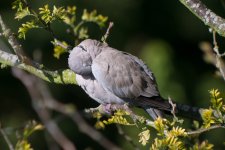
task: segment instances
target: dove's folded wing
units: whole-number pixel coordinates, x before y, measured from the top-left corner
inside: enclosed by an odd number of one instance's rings
[[[93,61],[92,68],[92,72],[97,81],[103,86],[103,88],[111,92],[117,96],[121,98],[125,98],[132,99],[136,98],[140,96],[151,97],[160,95],[157,89],[157,85],[155,83],[154,78],[150,71],[144,63],[136,57],[127,53],[122,52],[111,48],[107,49],[109,50],[105,50],[98,55]]]

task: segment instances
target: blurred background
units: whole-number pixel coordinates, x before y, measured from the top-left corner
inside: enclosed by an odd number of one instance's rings
[[[45,4],[60,6],[76,5],[79,17],[82,13],[83,9],[86,8],[90,11],[95,9],[101,14],[108,16],[109,20],[114,22],[114,26],[110,32],[108,40],[109,45],[119,50],[125,51],[137,56],[146,62],[154,73],[162,96],[166,98],[169,96],[179,102],[189,104],[200,107],[206,107],[210,104],[210,99],[208,91],[213,88],[219,89],[221,93],[225,93],[225,85],[223,80],[215,74],[215,67],[205,62],[201,51],[198,45],[203,41],[207,41],[212,43],[212,35],[207,27],[185,7],[178,1],[132,0],[119,0],[121,1],[110,0],[105,1],[99,0],[63,0],[65,1],[57,0],[52,1],[48,0],[41,0],[29,1],[33,8],[37,9]],[[16,142],[16,130],[25,124],[27,120],[38,119],[36,114],[32,107],[30,98],[27,91],[20,81],[14,78],[11,74],[11,68],[0,69],[0,122],[12,141]],[[22,45],[29,56],[35,59],[38,54],[42,56],[40,62],[52,70],[68,68],[67,61],[68,54],[64,54],[59,60],[53,57],[53,47],[51,43],[52,37],[48,32],[39,29],[30,31],[26,36],[26,40],[21,40]],[[64,103],[74,103],[81,112],[84,108],[97,107],[97,103],[89,98],[78,86],[72,85],[59,85],[47,83],[54,97]],[[64,132],[76,145],[80,149],[102,149],[100,146],[85,135],[80,133],[76,126],[68,118],[62,118],[59,124]],[[14,12],[11,8],[12,0],[0,0],[0,13],[8,26],[16,33],[21,22],[14,19]],[[215,149],[224,149],[223,142],[225,141],[224,130],[216,130],[201,135],[202,139],[208,138],[211,143],[215,144]],[[110,125],[106,129],[101,131],[104,134],[115,143],[126,149],[133,148],[118,134],[114,125]],[[31,136],[31,142],[34,149],[47,149],[44,132],[38,132]],[[73,39],[66,33],[66,29],[64,25],[59,23],[54,23],[53,28],[59,39],[72,44]],[[220,0],[204,0],[203,2],[219,15],[225,18],[225,9]],[[90,38],[99,39],[104,35],[106,28],[100,29],[95,24],[88,24]],[[132,137],[136,137],[134,140],[137,144],[137,135],[138,131],[135,127],[128,127],[124,130]],[[0,37],[0,48],[11,53],[11,49],[4,38]],[[221,52],[224,52],[225,46],[225,39],[218,36],[218,42]],[[5,142],[0,135],[0,149],[7,149]],[[93,126],[96,121],[84,115],[89,123]]]

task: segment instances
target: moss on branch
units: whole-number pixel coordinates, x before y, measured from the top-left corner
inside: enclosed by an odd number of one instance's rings
[[[68,69],[63,70],[51,71],[40,68],[37,68],[33,66],[23,63],[22,64],[18,57],[18,56],[0,50],[0,63],[3,63],[1,64],[6,65],[19,68],[24,70],[44,80],[52,83],[61,84],[76,84],[75,75],[75,73]]]

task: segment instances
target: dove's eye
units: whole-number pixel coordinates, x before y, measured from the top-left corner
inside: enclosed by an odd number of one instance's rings
[[[84,51],[87,52],[87,50],[81,45],[76,46],[80,48]]]

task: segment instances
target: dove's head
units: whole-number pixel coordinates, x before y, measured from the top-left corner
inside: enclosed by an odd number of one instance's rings
[[[70,53],[68,60],[69,68],[75,72],[76,73],[82,75],[90,75],[91,73],[91,67],[93,59],[102,51],[102,46],[104,46],[104,44],[98,41],[89,39],[85,39],[87,40],[82,41],[78,46],[74,47],[72,51]]]

